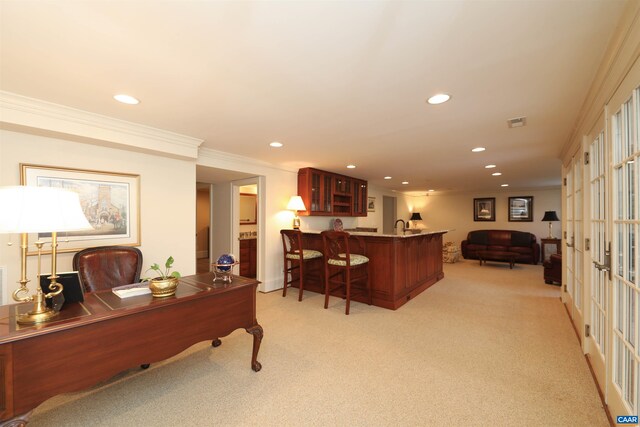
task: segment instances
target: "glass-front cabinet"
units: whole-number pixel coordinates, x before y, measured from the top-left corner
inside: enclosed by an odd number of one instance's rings
[[[367,182],[365,181],[312,168],[303,168],[298,171],[298,193],[304,201],[307,211],[298,213],[302,215],[325,215],[348,216],[366,216]]]

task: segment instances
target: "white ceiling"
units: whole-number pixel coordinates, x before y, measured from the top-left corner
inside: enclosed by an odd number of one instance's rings
[[[375,185],[403,191],[450,190],[496,191],[503,182],[516,189],[560,185],[560,149],[571,133],[588,89],[624,7],[624,1],[611,0],[551,1],[467,1],[308,1],[301,2],[240,1],[1,1],[0,6],[0,89],[101,114],[205,139],[203,147],[255,158],[289,168],[313,166],[366,179]],[[142,99],[138,107],[120,104],[111,99],[115,93],[126,93]],[[425,99],[442,90],[452,95],[452,101],[439,106],[428,105]],[[525,128],[508,129],[506,119],[527,116]],[[483,165],[495,163],[503,177],[492,177]],[[270,148],[267,143],[276,140],[286,145],[280,149]],[[475,145],[488,148],[483,154],[470,153]],[[357,164],[357,170],[346,170],[347,163]]]

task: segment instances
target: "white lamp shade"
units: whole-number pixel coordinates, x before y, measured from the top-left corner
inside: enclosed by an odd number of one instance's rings
[[[307,209],[306,208],[302,199],[300,196],[291,196],[291,197],[288,203],[287,208],[289,210],[300,211],[304,211]]]
[[[79,197],[77,193],[59,188],[27,186],[13,186],[11,187],[0,187],[0,233],[20,233],[59,232],[92,229],[81,208]]]

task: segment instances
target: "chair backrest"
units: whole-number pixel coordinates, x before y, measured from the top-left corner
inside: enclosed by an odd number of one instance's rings
[[[141,270],[143,262],[142,252],[136,248],[124,246],[105,246],[103,247],[87,248],[76,253],[73,258],[73,268],[78,271],[81,283],[87,292],[110,289],[116,286],[137,283],[140,279]]]
[[[350,235],[348,232],[340,231],[323,231],[321,234],[323,241],[324,253],[326,262],[332,259],[344,262],[346,260],[346,267],[350,269],[350,252],[349,239]]]
[[[284,255],[291,254],[299,255],[302,260],[302,248],[303,250],[302,241],[302,234],[300,230],[287,229],[283,229],[281,232],[283,248]]]

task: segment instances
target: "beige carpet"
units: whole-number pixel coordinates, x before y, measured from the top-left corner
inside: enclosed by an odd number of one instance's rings
[[[445,278],[395,312],[354,302],[350,316],[344,316],[344,301],[332,297],[328,311],[323,309],[323,296],[308,292],[300,304],[294,291],[284,299],[279,292],[258,295],[258,319],[265,331],[259,359],[264,368],[257,374],[250,369],[251,336],[240,329],[223,340],[223,346],[213,349],[208,342],[197,344],[179,355],[144,371],[134,368],[87,392],[57,396],[35,410],[30,426],[172,426],[251,425],[270,426],[329,425],[370,426],[374,425],[539,426],[609,426],[597,391],[559,296],[559,288],[544,284],[541,266],[519,265],[511,271],[505,263],[491,263],[481,267],[474,260],[445,265]]]

